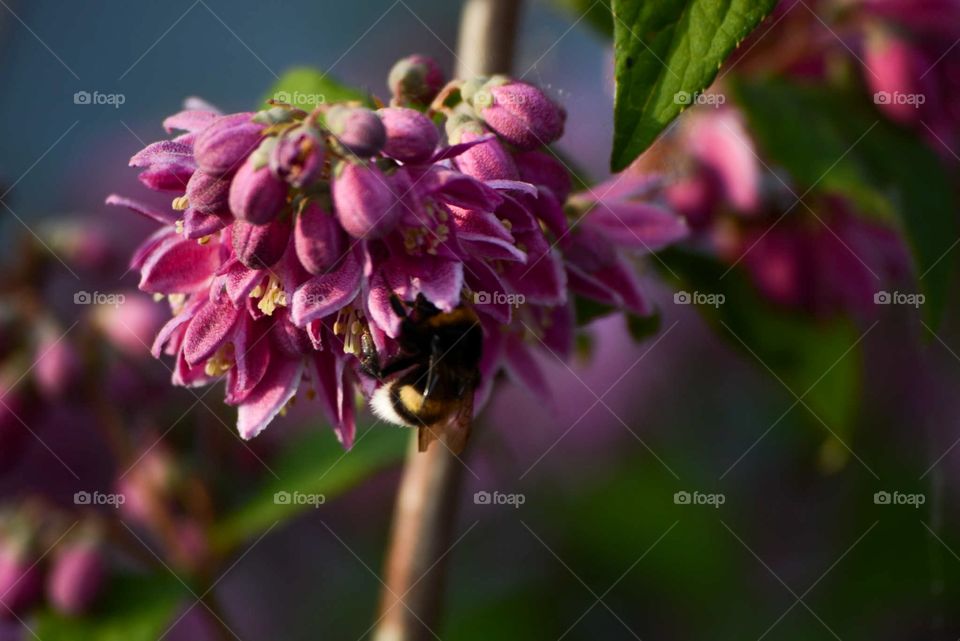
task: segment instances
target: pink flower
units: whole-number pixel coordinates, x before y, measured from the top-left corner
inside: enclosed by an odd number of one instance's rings
[[[651,202],[639,200],[636,195],[651,197],[654,184],[649,177],[638,174],[628,174],[611,178],[608,182],[575,196],[572,202],[583,212],[581,221],[571,232],[565,252],[567,273],[571,290],[614,307],[623,307],[643,316],[652,312],[641,290],[637,277],[627,260],[628,253],[640,254],[654,252],[683,239],[689,234],[685,220],[662,206]]]
[[[0,619],[11,619],[22,614],[38,602],[42,594],[42,573],[40,567],[28,554],[24,545],[10,539],[0,540]]]
[[[355,437],[354,400],[358,392],[369,397],[385,383],[370,374],[362,359],[372,346],[384,359],[400,353],[404,320],[396,302],[446,312],[466,307],[478,316],[484,344],[475,407],[480,409],[500,369],[541,395],[548,391],[532,353],[540,345],[531,332],[559,354],[569,352],[574,317],[566,279],[572,261],[563,254],[592,234],[615,250],[614,266],[640,235],[646,250],[659,247],[681,236],[682,223],[662,209],[618,200],[594,207],[581,228],[571,231],[562,205],[571,184],[563,166],[546,152],[530,150],[518,155],[527,182],[521,182],[512,149],[518,132],[503,124],[510,120],[535,127],[536,143],[520,130],[526,148],[556,139],[562,129],[563,112],[528,84],[508,82],[494,92],[502,103],[487,115],[507,134],[491,133],[472,115],[472,129],[443,145],[435,122],[415,110],[393,107],[374,112],[351,105],[323,106],[310,115],[281,105],[261,113],[226,116],[191,109],[166,120],[167,126],[188,131],[175,140],[175,155],[159,142],[137,155],[137,165],[159,175],[174,163],[183,185],[171,211],[159,211],[116,195],[107,199],[159,222],[162,227],[137,250],[131,265],[141,271],[141,289],[166,298],[173,315],[155,338],[152,353],[175,358],[173,383],[186,386],[208,385],[225,378],[227,403],[238,407],[238,430],[245,439],[258,435],[302,390],[309,390],[347,448]],[[410,58],[390,75],[397,105],[418,103],[439,90],[431,62]],[[616,282],[614,302],[638,311],[646,308]],[[515,111],[504,103],[514,92],[536,102]],[[628,232],[618,228],[601,209],[611,208],[626,222]],[[606,264],[592,278],[628,277]],[[172,188],[173,180],[150,180],[152,189]],[[250,123],[283,122],[283,127],[263,128]]]
[[[51,605],[63,614],[76,616],[88,611],[102,591],[105,583],[106,569],[102,552],[93,541],[83,541],[64,546],[58,551],[47,579],[47,593]]]

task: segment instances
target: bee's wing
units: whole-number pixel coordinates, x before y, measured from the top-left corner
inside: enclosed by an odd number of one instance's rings
[[[465,447],[471,431],[474,405],[474,386],[470,385],[465,390],[463,396],[458,405],[457,410],[453,415],[437,423],[419,428],[418,437],[418,448],[420,452],[425,452],[433,441],[440,440],[454,455],[460,455]]]

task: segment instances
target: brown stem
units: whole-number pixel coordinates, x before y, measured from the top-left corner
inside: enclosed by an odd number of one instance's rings
[[[458,78],[465,79],[473,76],[500,73],[508,74],[512,66],[515,38],[520,10],[521,0],[466,0],[462,11],[459,35],[456,74]]]
[[[415,433],[410,441],[403,475],[396,503],[390,544],[388,549],[380,613],[380,618],[374,641],[417,641],[435,638],[432,630],[439,620],[444,574],[441,560],[450,541],[464,465],[441,443],[435,443],[425,452],[419,453]]]
[[[396,502],[391,537],[387,554],[383,592],[374,641],[425,641],[436,637],[435,629],[440,618],[444,575],[443,560],[449,548],[465,465],[441,443],[435,443],[424,453],[418,452],[417,436],[414,432],[408,449],[404,471]],[[457,59],[457,78],[510,72],[521,0],[466,0],[462,11]]]

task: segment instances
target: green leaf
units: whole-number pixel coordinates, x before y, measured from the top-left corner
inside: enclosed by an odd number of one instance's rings
[[[723,61],[772,9],[777,0],[613,0],[616,92],[614,114],[614,137],[611,164],[613,171],[623,170],[654,141],[656,137],[685,107],[685,102],[677,96],[695,96],[711,84]]]
[[[795,180],[801,194],[814,187],[816,191],[843,195],[856,202],[860,214],[892,223],[904,232],[913,255],[921,288],[926,296],[925,314],[933,323],[939,319],[944,308],[954,262],[950,250],[957,237],[956,205],[949,178],[937,156],[916,136],[887,121],[859,96],[835,88],[801,85],[773,79],[744,81],[735,83],[736,95],[765,154],[788,170]],[[784,123],[803,123],[795,127]]]
[[[272,87],[263,99],[264,103],[270,99],[291,104],[296,107],[309,111],[318,105],[344,101],[353,100],[369,103],[370,99],[369,95],[359,90],[341,84],[334,78],[318,70],[307,67],[298,67],[286,71],[282,76]]]
[[[359,435],[352,450],[346,452],[329,431],[313,431],[293,443],[271,466],[277,477],[267,473],[265,484],[250,497],[233,513],[225,517],[215,528],[212,537],[216,549],[226,550],[268,529],[277,522],[291,518],[306,510],[323,508],[302,502],[277,500],[277,493],[309,495],[322,495],[325,502],[345,492],[374,473],[402,459],[410,431],[382,425],[359,430]]]
[[[682,287],[691,292],[716,295],[721,304],[698,306],[705,317],[758,367],[767,371],[791,391],[784,390],[791,402],[799,395],[810,411],[800,403],[794,411],[806,414],[815,428],[825,430],[825,437],[838,437],[847,442],[859,412],[863,363],[859,340],[861,332],[847,318],[817,319],[777,308],[762,299],[740,271],[734,270],[725,275],[726,267],[712,258],[679,250],[669,250],[659,254],[672,271],[680,277]]]
[[[152,575],[124,575],[111,577],[109,591],[97,605],[95,611],[81,618],[69,617],[46,610],[39,614],[33,631],[36,638],[62,641],[156,641],[171,625],[177,607],[192,595],[174,576],[167,574]]]
[[[657,311],[649,316],[640,316],[630,313],[626,313],[626,323],[628,331],[632,339],[638,343],[643,341],[660,331],[662,322],[661,312]]]

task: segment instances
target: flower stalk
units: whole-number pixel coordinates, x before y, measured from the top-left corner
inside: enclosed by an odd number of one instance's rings
[[[434,638],[441,613],[444,581],[444,563],[449,550],[465,464],[447,448],[438,444],[424,452],[418,452],[416,433],[409,443],[401,484],[397,495],[390,542],[387,553],[379,617],[374,636],[374,641],[419,641]],[[456,76],[461,78],[510,72],[521,0],[467,0],[462,11],[458,47]]]

